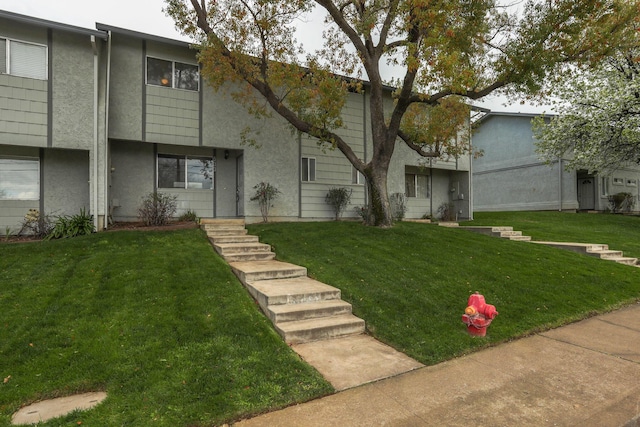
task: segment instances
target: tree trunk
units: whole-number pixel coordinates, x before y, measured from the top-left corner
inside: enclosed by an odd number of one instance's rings
[[[380,165],[372,165],[367,169],[365,174],[369,196],[369,200],[367,224],[382,227],[391,227],[393,222],[387,188],[387,179],[388,165],[384,167]]]

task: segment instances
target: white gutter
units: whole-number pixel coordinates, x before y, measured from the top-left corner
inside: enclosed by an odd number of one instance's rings
[[[91,41],[94,57],[94,85],[93,108],[93,172],[92,176],[93,186],[93,204],[94,208],[93,217],[93,224],[96,231],[98,227],[98,110],[97,112],[98,104],[98,53],[95,36],[91,34]]]
[[[105,211],[104,229],[108,229],[108,224],[110,212],[109,190],[110,186],[110,171],[109,134],[109,115],[110,83],[111,61],[112,37],[111,31],[108,31],[107,64],[106,77],[105,104],[104,142],[105,146],[105,153],[104,157],[105,161],[104,176],[104,189]]]

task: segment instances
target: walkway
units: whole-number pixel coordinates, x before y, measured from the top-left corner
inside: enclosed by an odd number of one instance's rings
[[[433,366],[423,368],[392,378],[348,390],[320,399],[236,423],[235,427],[318,426],[524,426],[640,427],[640,303],[628,308],[505,344]]]

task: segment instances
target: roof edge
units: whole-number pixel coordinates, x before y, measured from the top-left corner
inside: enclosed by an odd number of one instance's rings
[[[21,23],[63,31],[79,34],[94,36],[106,40],[107,36],[106,32],[99,30],[85,28],[76,26],[43,19],[2,10],[0,10],[0,18],[16,21]]]

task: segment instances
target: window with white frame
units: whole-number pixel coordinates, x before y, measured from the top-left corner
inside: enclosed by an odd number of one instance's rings
[[[158,184],[158,188],[209,189],[213,189],[213,178],[215,159],[212,157],[195,157],[179,155],[169,155],[159,154],[157,160]]]
[[[47,46],[33,43],[19,41],[0,37],[0,74],[9,74],[17,76],[42,80],[46,80],[48,75],[47,68]]]
[[[405,193],[406,197],[417,198],[430,198],[429,183],[429,175],[412,173],[405,173]]]
[[[39,159],[35,158],[0,158],[0,200],[39,200],[40,188],[40,170]]]
[[[316,159],[308,157],[302,157],[301,162],[301,180],[304,182],[312,182],[316,180]]]
[[[352,184],[364,184],[365,180],[364,177],[361,172],[359,172],[352,164],[351,168],[352,176]]]
[[[600,180],[600,193],[601,197],[607,197],[609,194],[609,179],[606,177],[601,177]]]
[[[172,88],[182,89],[195,91],[199,91],[199,71],[197,65],[183,63],[155,58],[151,57],[147,57],[147,84]]]

